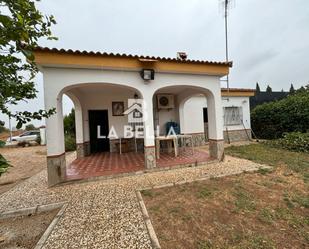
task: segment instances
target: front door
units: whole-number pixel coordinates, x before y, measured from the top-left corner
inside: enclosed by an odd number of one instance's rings
[[[108,111],[106,110],[89,110],[88,115],[89,113],[89,119],[90,147],[91,153],[101,152],[105,151],[109,151],[110,149],[109,139],[107,137],[109,132]],[[107,138],[102,138],[104,136]]]

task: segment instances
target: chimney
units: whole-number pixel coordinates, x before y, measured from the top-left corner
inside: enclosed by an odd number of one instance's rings
[[[177,59],[182,60],[186,60],[187,59],[187,55],[186,52],[177,52]]]

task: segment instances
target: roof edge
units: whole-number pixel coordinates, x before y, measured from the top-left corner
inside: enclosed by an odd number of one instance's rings
[[[184,60],[176,58],[166,57],[160,57],[144,55],[125,54],[123,53],[112,53],[102,52],[88,51],[84,50],[82,51],[78,50],[66,49],[51,48],[38,46],[33,49],[34,53],[35,52],[57,53],[81,55],[100,56],[114,57],[123,58],[130,58],[146,60],[154,60],[171,62],[186,63],[200,64],[219,65],[232,67],[233,65],[233,61],[225,62],[210,61],[204,60],[192,60],[188,59]]]

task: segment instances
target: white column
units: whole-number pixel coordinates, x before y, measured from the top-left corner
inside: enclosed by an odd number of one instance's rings
[[[219,139],[223,139],[223,113],[221,99],[221,95],[214,95],[216,96],[210,95],[212,96],[207,96],[207,107],[208,113],[209,133],[209,138],[218,140]]]
[[[46,94],[45,99],[45,106],[46,110],[53,108],[56,108],[56,114],[53,115],[46,119],[46,128],[47,150],[47,156],[55,156],[63,154],[65,152],[64,141],[63,115],[62,106],[62,96],[58,98],[54,95],[50,94]]]
[[[219,93],[214,93],[212,94],[208,94],[207,96],[208,118],[208,124],[209,144],[209,148],[210,156],[217,159],[222,160],[224,156],[224,150],[223,127],[223,115],[221,99],[221,94]]]
[[[144,132],[144,144],[145,164],[145,168],[150,169],[156,167],[155,148],[154,126],[153,115],[153,95],[148,92],[149,93],[147,93],[143,95],[144,99],[143,110]]]
[[[63,118],[62,103],[62,95],[58,95],[56,92],[51,89],[45,89],[45,107],[47,110],[52,108],[56,108],[56,114],[53,115],[46,120],[46,130],[47,152],[47,162],[48,184],[50,187],[64,181],[65,180],[66,170],[65,152],[64,139]]]

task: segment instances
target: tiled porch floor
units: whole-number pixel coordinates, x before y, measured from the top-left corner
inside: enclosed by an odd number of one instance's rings
[[[124,154],[104,152],[102,153],[97,153],[81,159],[74,160],[71,164],[67,166],[66,172],[66,176],[68,180],[78,179],[82,179],[100,176],[106,176],[116,174],[126,173],[144,170],[144,154],[140,152],[136,153],[134,152],[122,153]],[[208,153],[206,151],[199,149],[195,149],[193,155],[191,150],[187,149],[180,152],[177,158],[173,154],[161,153],[160,155],[160,159],[157,159],[157,167],[169,167],[178,165],[199,163],[206,162],[210,160]]]

